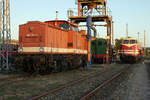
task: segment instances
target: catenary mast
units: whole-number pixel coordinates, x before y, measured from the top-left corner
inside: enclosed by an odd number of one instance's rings
[[[11,49],[10,44],[11,40],[11,36],[10,23],[10,0],[1,0],[0,3],[0,70],[10,70],[10,63],[9,59],[10,55],[9,54],[11,53],[9,53]]]

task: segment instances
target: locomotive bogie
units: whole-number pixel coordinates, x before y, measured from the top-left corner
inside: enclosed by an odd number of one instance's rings
[[[82,55],[66,54],[22,54],[15,56],[15,60],[12,62],[16,64],[15,65],[16,69],[20,69],[26,72],[34,73],[33,72],[43,73],[47,74],[46,73],[54,72],[58,72],[71,69],[77,68],[82,66],[83,64],[83,60],[86,60],[86,55]]]
[[[138,62],[138,61],[140,57],[141,56],[128,55],[121,55],[120,58],[122,62],[128,62],[133,63]]]

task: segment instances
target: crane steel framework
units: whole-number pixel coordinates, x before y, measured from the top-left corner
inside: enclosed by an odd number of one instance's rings
[[[78,0],[78,16],[85,16],[89,14],[92,15],[94,15],[94,10],[97,12],[95,14],[101,15],[105,15],[106,13],[106,0]]]
[[[107,24],[103,26],[106,26],[107,30],[107,38],[106,36],[107,42],[107,49],[106,62],[109,63],[111,58],[111,42],[112,26],[112,20],[111,11],[109,11],[109,10],[106,5],[107,5],[107,0],[78,0],[78,1],[76,0],[76,2],[78,5],[78,15],[73,16],[75,15],[74,14],[73,10],[69,9],[71,10],[68,10],[68,16],[71,22],[74,23],[78,24],[82,22],[86,22],[86,17],[90,15],[92,18],[92,22],[104,22]],[[92,25],[95,26],[102,26],[100,25]]]
[[[0,3],[0,70],[10,70],[10,62],[9,60],[11,47],[10,43],[11,41],[11,36],[10,21],[10,0],[2,0]]]

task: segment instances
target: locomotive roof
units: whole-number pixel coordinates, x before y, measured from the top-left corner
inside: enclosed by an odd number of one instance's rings
[[[23,24],[18,25],[20,26],[25,25],[29,23],[34,23],[32,22],[36,23],[34,22],[38,23],[43,24],[45,23],[38,21],[29,21]]]
[[[79,25],[72,23],[71,23],[65,20],[52,20],[48,21],[44,21],[47,22],[65,22],[72,25],[77,27]]]
[[[65,20],[48,20],[50,21],[46,21],[44,22],[55,21],[60,21],[69,22]]]
[[[123,38],[123,40],[138,40],[136,38],[130,37],[126,37],[128,38]]]
[[[19,26],[23,25],[34,22],[42,24],[45,24],[47,22],[65,22],[72,25],[76,27],[79,25],[72,23],[71,23],[65,20],[52,20],[43,22],[39,21],[29,21],[27,22],[28,23],[22,24]]]

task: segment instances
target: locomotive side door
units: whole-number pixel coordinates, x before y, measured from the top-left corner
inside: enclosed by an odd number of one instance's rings
[[[68,45],[67,43],[68,48],[73,48],[74,44],[73,43],[74,38],[73,40],[74,33],[73,35],[74,32],[72,32],[69,24],[68,25],[69,29],[68,34]]]

